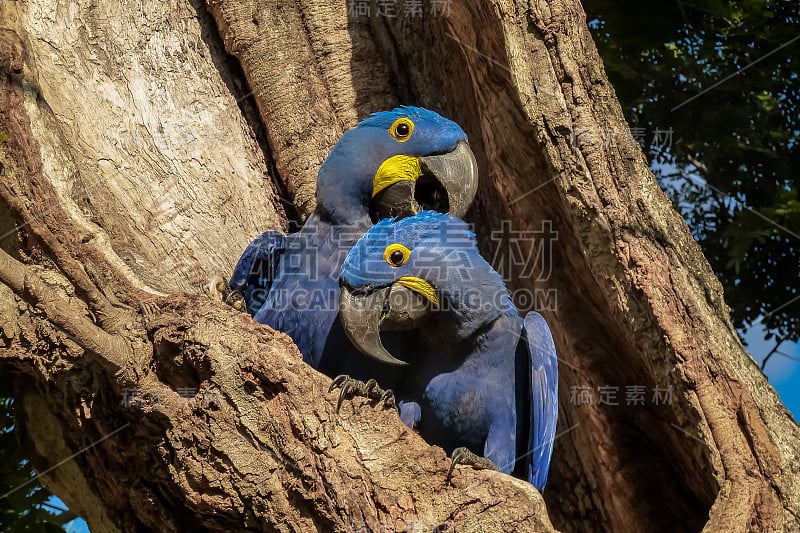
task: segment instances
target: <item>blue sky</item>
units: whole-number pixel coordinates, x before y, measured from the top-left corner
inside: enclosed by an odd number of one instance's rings
[[[775,353],[770,358],[764,370],[767,377],[780,396],[784,404],[793,414],[796,421],[800,416],[800,347],[797,343],[785,342],[778,348],[786,355]],[[753,326],[743,338],[747,345],[747,349],[759,365],[775,345],[774,339],[764,341],[764,329],[758,324]]]
[[[86,522],[82,519],[78,518],[69,523],[65,526],[65,530],[69,533],[89,533],[89,529]]]
[[[90,533],[87,523],[81,518],[77,518],[64,525],[64,528],[67,533]],[[68,510],[66,504],[56,496],[51,496],[45,503],[52,513],[56,508],[64,511]],[[54,514],[60,514],[59,512]]]

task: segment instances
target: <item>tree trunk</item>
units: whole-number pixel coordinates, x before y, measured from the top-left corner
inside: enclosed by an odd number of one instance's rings
[[[313,2],[225,0],[161,2],[28,0],[0,5],[0,132],[10,137],[0,148],[0,201],[14,222],[0,252],[0,365],[19,374],[19,427],[26,453],[54,491],[96,531],[166,530],[383,531],[481,531],[697,531],[778,531],[795,529],[800,511],[800,431],[731,328],[719,283],[651,173],[622,116],[576,0],[425,2],[422,17],[398,3],[394,17],[365,1],[330,7]],[[369,112],[408,102],[434,109],[462,124],[479,161],[482,183],[471,215],[484,253],[509,280],[521,310],[540,309],[553,327],[561,362],[559,431],[545,500],[528,484],[498,473],[459,468],[448,485],[446,455],[405,428],[394,413],[355,399],[337,414],[328,379],[305,365],[290,340],[202,293],[213,274],[226,275],[251,237],[313,211],[314,176],[337,137]]]

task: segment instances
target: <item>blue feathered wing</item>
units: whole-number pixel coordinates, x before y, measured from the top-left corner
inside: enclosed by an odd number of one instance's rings
[[[556,430],[558,411],[558,376],[556,351],[552,335],[544,318],[539,313],[529,312],[524,319],[524,327],[530,359],[530,413],[528,441],[529,458],[526,462],[526,473],[529,481],[541,492],[544,488],[548,474]]]
[[[247,310],[251,315],[255,314],[264,302],[272,284],[278,274],[281,257],[286,249],[286,236],[282,233],[275,231],[266,231],[254,239],[245,250],[236,265],[230,279],[230,289],[239,291],[244,297],[247,306]]]

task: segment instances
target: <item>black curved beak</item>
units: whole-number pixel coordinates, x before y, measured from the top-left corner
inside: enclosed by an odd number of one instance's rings
[[[400,366],[409,364],[390,354],[383,345],[380,335],[380,330],[397,331],[412,329],[431,309],[426,300],[412,290],[400,285],[393,285],[368,292],[353,289],[342,282],[340,301],[340,319],[347,336],[356,348],[366,355],[384,363]]]
[[[431,186],[427,184],[429,176],[440,184],[447,196],[448,211],[452,216],[463,217],[474,199],[478,184],[478,169],[475,157],[466,141],[460,141],[454,150],[448,153],[440,155],[421,157],[420,161],[423,174],[417,181],[417,191],[415,196],[423,209],[436,209],[440,205],[435,202],[429,206],[424,205],[429,199],[425,188]]]
[[[474,155],[466,141],[459,141],[453,150],[444,154],[419,157],[419,175],[413,179],[401,178],[375,195],[371,204],[373,219],[378,220],[384,218],[410,216],[422,210],[433,210],[463,218],[475,197],[478,183],[478,167]]]

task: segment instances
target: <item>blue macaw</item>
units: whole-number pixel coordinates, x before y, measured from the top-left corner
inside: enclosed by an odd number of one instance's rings
[[[416,427],[426,441],[452,451],[453,463],[462,462],[521,475],[541,491],[547,479],[557,420],[557,358],[552,336],[543,316],[533,311],[521,319],[501,278],[479,254],[475,239],[464,222],[451,216],[428,211],[404,219],[379,221],[354,245],[341,269],[341,319],[347,336],[365,355],[389,363],[404,362],[407,366],[393,366],[400,374],[393,391],[402,420],[410,427]],[[381,330],[411,329],[414,333],[407,343],[397,342],[390,354],[382,341]]]
[[[425,208],[462,215],[473,201],[477,185],[477,165],[464,132],[457,124],[429,110],[409,106],[371,115],[341,137],[321,166],[317,179],[317,208],[298,232],[287,235],[273,231],[266,232],[255,238],[238,261],[230,280],[230,290],[243,295],[247,310],[260,322],[290,335],[302,353],[305,361],[318,369],[326,359],[332,362],[326,365],[333,372],[349,351],[361,357],[347,340],[336,317],[339,309],[339,269],[349,250],[360,236],[376,221],[385,217],[408,215]]]

